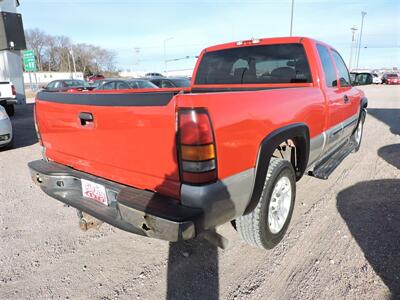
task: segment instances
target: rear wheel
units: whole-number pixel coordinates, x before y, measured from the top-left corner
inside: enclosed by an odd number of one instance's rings
[[[294,170],[292,164],[288,161],[276,158],[272,158],[270,162],[261,197],[257,206],[251,213],[240,217],[236,220],[236,227],[243,240],[251,245],[260,247],[266,249],[270,249],[276,246],[282,239],[289,225],[292,215],[295,201],[296,187],[296,179]]]

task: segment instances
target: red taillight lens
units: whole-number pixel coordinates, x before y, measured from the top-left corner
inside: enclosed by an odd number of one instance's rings
[[[208,116],[205,112],[203,113],[198,112],[195,110],[186,110],[188,111],[183,111],[180,115],[181,144],[192,145],[203,145],[212,143],[213,141],[212,131],[210,121]]]
[[[16,89],[14,85],[11,85],[12,93],[13,96],[16,96]]]
[[[183,109],[178,112],[179,124],[179,135],[178,139],[179,143],[179,148],[181,172],[182,180],[187,183],[198,184],[208,183],[217,179],[216,164],[216,154],[213,133],[209,116],[207,112],[203,109]]]

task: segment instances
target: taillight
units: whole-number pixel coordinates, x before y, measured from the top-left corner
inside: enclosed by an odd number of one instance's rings
[[[184,183],[201,184],[211,182],[217,180],[216,159],[216,152],[213,132],[209,116],[206,110],[202,109],[181,109],[178,113],[178,124],[179,128],[178,141],[180,165],[181,177]]]
[[[16,89],[14,85],[11,85],[12,93],[13,96],[16,96]]]

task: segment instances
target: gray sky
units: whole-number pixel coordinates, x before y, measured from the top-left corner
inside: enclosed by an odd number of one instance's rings
[[[80,1],[76,0],[63,1],[45,0],[22,0],[18,11],[23,14],[24,28],[38,28],[54,35],[66,35],[76,42],[87,42],[114,50],[117,54],[118,67],[124,70],[157,71],[163,70],[163,44],[165,39],[172,37],[166,44],[167,58],[172,59],[198,55],[203,48],[215,44],[252,38],[272,37],[289,35],[291,0],[271,1],[244,0],[240,1],[214,0],[169,0],[165,1],[93,0]],[[331,0],[307,1],[295,0],[293,35],[311,37],[324,41],[337,49],[348,64],[350,52],[351,34],[350,28],[354,25],[360,28],[362,10],[366,12],[360,61],[360,67],[400,67],[400,0],[351,0],[347,1]],[[195,58],[191,58],[169,63],[168,69],[185,69],[194,67]],[[135,48],[140,48],[138,54]]]

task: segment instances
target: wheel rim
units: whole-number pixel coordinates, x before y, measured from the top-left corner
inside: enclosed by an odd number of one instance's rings
[[[292,188],[291,183],[288,177],[282,176],[276,183],[272,192],[270,201],[269,205],[268,216],[268,225],[271,233],[275,234],[279,233],[282,229],[286,221],[289,214],[292,197]]]
[[[360,121],[355,133],[355,139],[357,144],[359,144],[361,140],[362,130],[363,125],[362,121]]]

